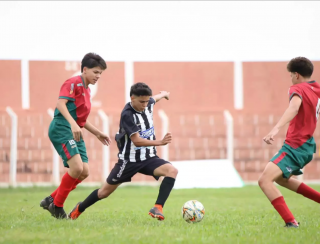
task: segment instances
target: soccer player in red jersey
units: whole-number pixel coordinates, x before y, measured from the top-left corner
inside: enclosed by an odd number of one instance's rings
[[[82,128],[86,129],[93,134],[105,145],[109,145],[111,141],[107,135],[100,131],[87,120],[91,107],[89,84],[94,85],[99,79],[103,71],[107,68],[104,60],[99,55],[92,53],[88,53],[83,58],[81,64],[81,75],[73,77],[64,82],[61,88],[59,97],[55,111],[54,116],[49,128],[49,137],[56,150],[63,160],[64,167],[69,168],[68,172],[62,177],[61,184],[52,194],[41,201],[40,205],[43,209],[47,209],[55,218],[66,218],[67,216],[63,208],[64,203],[69,193],[89,175],[88,160],[85,143],[82,134]]]
[[[285,141],[283,146],[277,154],[270,160],[259,179],[258,184],[271,203],[281,216],[285,223],[285,227],[291,227],[298,228],[299,224],[287,206],[285,201],[281,193],[273,183],[275,182],[284,187],[316,202],[320,203],[320,193],[316,191],[302,182],[290,176],[303,174],[301,170],[311,161],[316,150],[316,144],[313,137],[319,115],[320,101],[320,85],[315,81],[311,79],[313,71],[313,65],[311,61],[303,57],[298,57],[293,59],[288,63],[287,68],[291,75],[292,85],[289,90],[289,105],[282,117],[273,129],[263,139],[267,144],[271,144],[280,129],[289,122],[290,122]]]

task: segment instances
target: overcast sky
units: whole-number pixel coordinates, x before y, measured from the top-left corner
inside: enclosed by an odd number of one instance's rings
[[[113,2],[109,1],[89,2],[65,2],[61,1],[53,2],[19,2],[0,2],[0,59],[19,59],[23,58],[41,60],[80,60],[84,54],[91,51],[99,53],[108,61],[193,61],[274,60],[287,60],[295,56],[304,56],[316,60],[320,60],[320,2],[279,2],[275,1],[269,2],[256,1],[242,2],[220,2],[214,1],[196,2],[170,1]]]

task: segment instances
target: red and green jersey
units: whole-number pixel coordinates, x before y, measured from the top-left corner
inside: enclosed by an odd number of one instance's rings
[[[297,148],[301,146],[314,136],[313,135],[316,128],[317,121],[319,116],[320,106],[320,85],[314,81],[313,81],[296,84],[291,86],[289,90],[289,102],[295,94],[300,97],[302,101],[300,108],[297,114],[291,122],[290,122],[285,141],[285,143],[289,145],[293,148]]]
[[[69,112],[78,125],[82,128],[85,124],[91,108],[90,93],[90,88],[85,88],[85,84],[82,76],[75,76],[65,81],[60,90],[59,98],[65,99],[69,100],[66,105]],[[69,124],[63,116],[58,109],[55,109],[54,118],[59,119],[65,120]]]

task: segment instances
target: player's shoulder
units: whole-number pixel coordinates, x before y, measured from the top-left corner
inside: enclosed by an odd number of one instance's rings
[[[156,103],[155,99],[152,97],[150,97],[148,104],[148,106],[152,106],[151,105]]]
[[[66,80],[64,83],[77,83],[75,84],[81,83],[82,85],[82,80],[80,76],[76,76],[72,77]]]
[[[130,103],[127,103],[124,107],[121,113],[121,118],[125,118],[129,116],[132,116],[133,114],[133,110],[131,106],[130,107]]]
[[[308,83],[307,85],[304,81],[304,83],[295,84],[290,86],[289,91],[289,93],[300,91],[301,91],[307,88],[308,87]]]

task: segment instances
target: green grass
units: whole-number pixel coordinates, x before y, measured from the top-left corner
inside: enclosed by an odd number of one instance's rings
[[[291,243],[320,243],[320,236],[319,221],[320,213],[318,204],[287,190],[281,189],[288,205],[301,225],[300,229],[287,229],[283,228],[284,223],[272,206],[257,186],[247,186],[240,189],[208,189],[186,190],[173,190],[170,197],[165,206],[164,211],[167,220],[161,222],[151,218],[148,214],[149,209],[153,206],[158,193],[158,188],[150,187],[126,187],[120,188],[108,198],[100,201],[90,208],[76,221],[57,220],[50,216],[49,212],[41,209],[39,205],[40,200],[49,194],[54,188],[34,188],[0,189],[0,243],[110,243],[114,244],[123,243],[195,243]],[[195,224],[188,224],[182,218],[180,210],[184,202],[193,199],[199,200],[205,206],[206,212],[205,217],[202,222]],[[65,204],[65,209],[68,213],[77,202],[84,199],[95,188],[84,188],[78,187],[75,191],[71,192]],[[316,186],[316,190],[320,190],[320,186]]]

